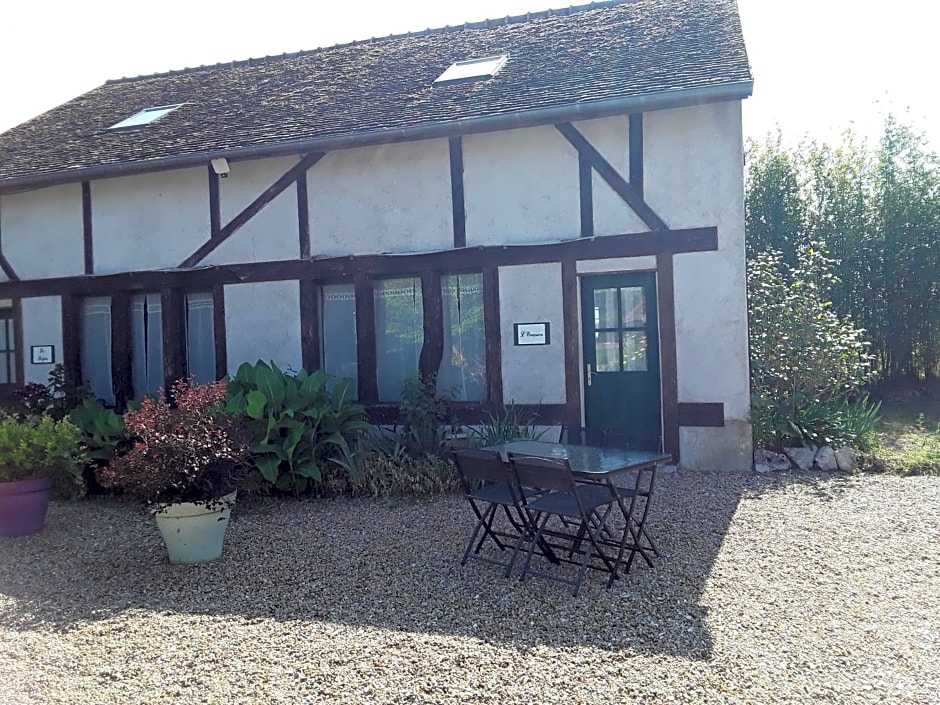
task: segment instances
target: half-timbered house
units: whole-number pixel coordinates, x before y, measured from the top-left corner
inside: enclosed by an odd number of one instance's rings
[[[0,377],[4,383],[44,381],[55,362],[90,384],[96,396],[119,407],[184,375],[216,379],[259,357],[289,368],[317,368],[355,379],[358,397],[379,421],[394,420],[404,377],[419,370],[452,395],[457,414],[469,424],[508,403],[537,408],[543,423],[615,427],[666,448],[686,467],[735,469],[750,466],[749,388],[745,282],[741,103],[752,91],[752,81],[734,0],[615,0],[284,55],[115,80],[0,135]]]

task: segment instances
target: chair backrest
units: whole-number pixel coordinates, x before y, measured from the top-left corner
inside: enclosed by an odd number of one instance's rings
[[[453,455],[460,477],[466,489],[471,489],[481,483],[489,483],[506,482],[510,480],[511,476],[508,466],[503,462],[497,452],[474,449],[462,449],[454,451]]]
[[[521,487],[536,488],[547,490],[569,491],[574,489],[575,484],[569,463],[567,459],[550,459],[513,454],[509,454],[509,458],[518,483]]]

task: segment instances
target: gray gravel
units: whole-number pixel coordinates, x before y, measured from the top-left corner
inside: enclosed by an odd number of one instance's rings
[[[572,598],[566,586],[537,580],[509,584],[486,564],[459,565],[458,556],[470,523],[469,512],[458,497],[393,504],[368,501],[239,501],[222,559],[209,566],[170,566],[152,519],[129,504],[103,499],[53,505],[43,534],[21,539],[0,539],[0,703],[494,703],[940,703],[940,478],[724,475],[680,473],[662,478],[652,523],[665,555],[652,570],[641,564],[609,592],[600,574],[591,574],[579,597]]]

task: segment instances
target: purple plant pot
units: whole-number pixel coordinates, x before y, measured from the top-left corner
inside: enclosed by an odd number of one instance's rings
[[[0,537],[12,537],[28,535],[40,531],[43,527],[53,485],[53,479],[49,477],[35,479],[6,482],[0,482]]]

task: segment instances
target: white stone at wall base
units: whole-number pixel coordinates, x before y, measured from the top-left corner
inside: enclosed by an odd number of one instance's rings
[[[784,448],[784,453],[796,467],[803,471],[807,471],[812,467],[816,453],[813,449],[803,447]]]
[[[835,452],[835,456],[839,470],[845,472],[854,472],[857,468],[857,459],[855,453],[850,447],[846,446]]]
[[[830,472],[839,470],[839,468],[835,453],[831,447],[827,446],[823,446],[816,454],[815,459],[816,466],[821,470]]]
[[[759,472],[776,471],[786,471],[791,469],[791,463],[788,456],[765,449],[759,449],[754,452],[755,469]],[[766,466],[769,470],[758,470],[757,465]]]

